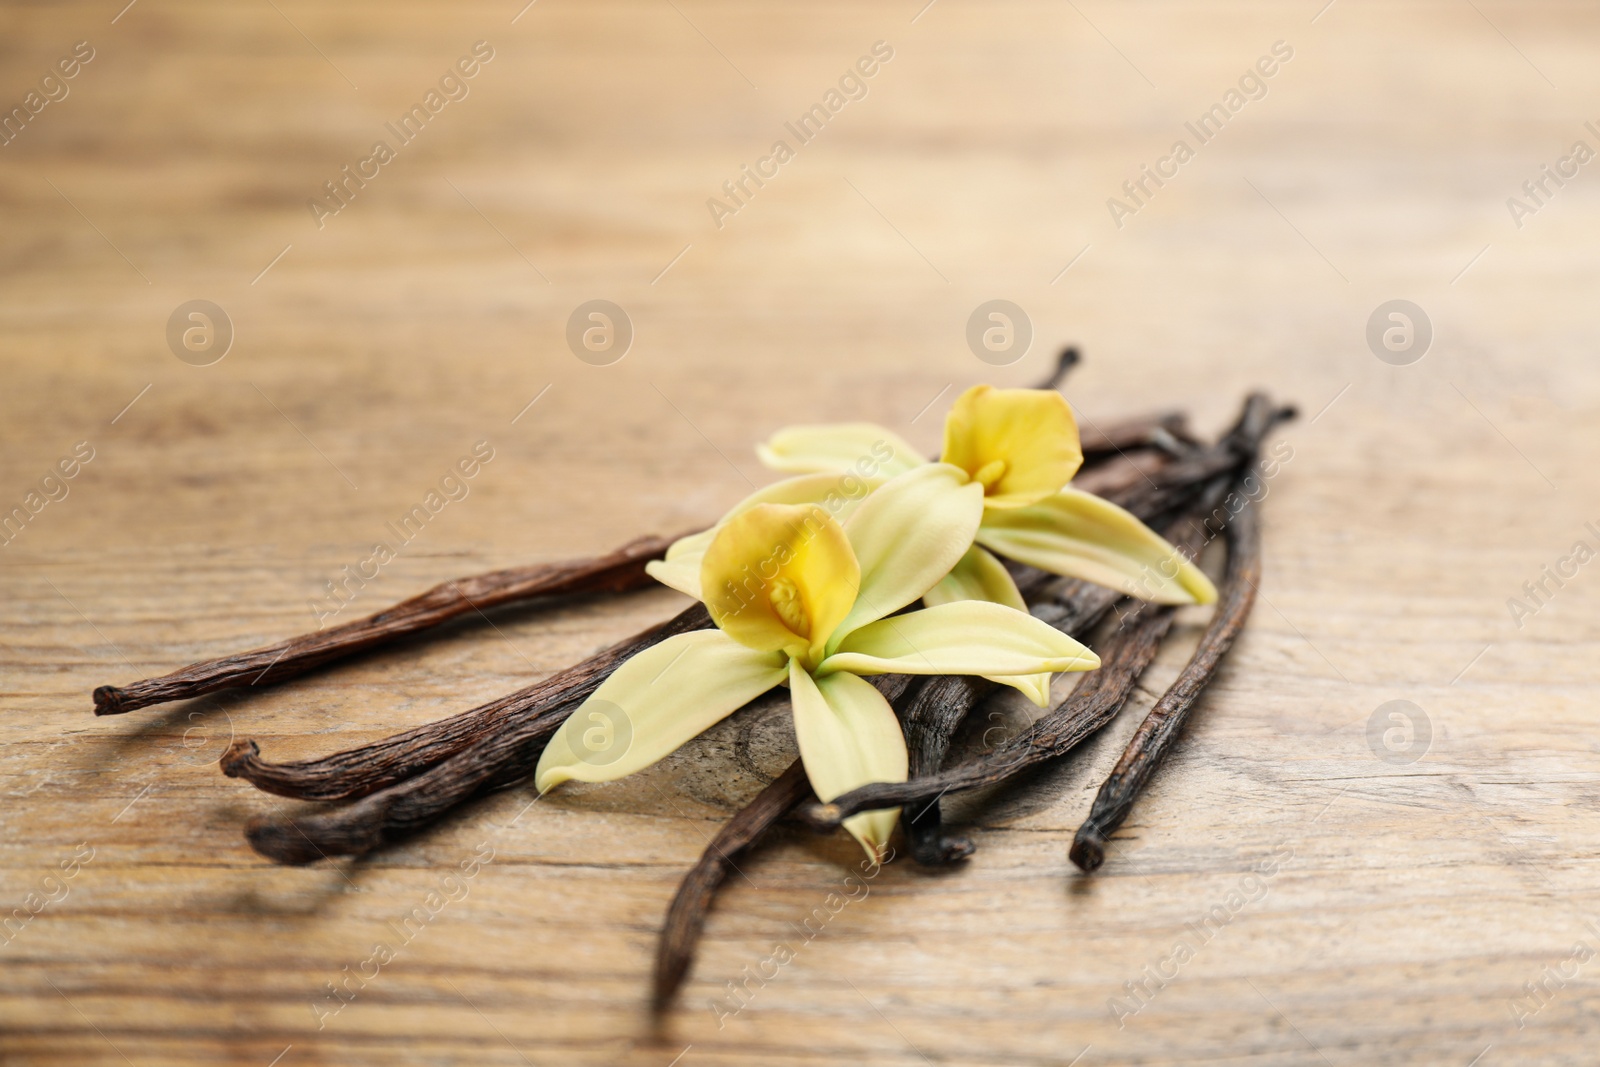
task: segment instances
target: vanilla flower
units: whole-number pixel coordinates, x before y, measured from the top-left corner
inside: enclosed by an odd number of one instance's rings
[[[908,756],[899,724],[885,697],[862,677],[879,674],[974,674],[1009,677],[1095,669],[1100,660],[1079,642],[1021,611],[977,600],[955,601],[898,615],[948,574],[968,550],[984,512],[984,487],[955,465],[924,464],[887,481],[854,503],[843,525],[819,503],[755,503],[720,525],[700,556],[698,586],[717,629],[678,635],[634,656],[619,667],[553,736],[538,765],[535,782],[541,793],[566,780],[607,781],[633,773],[660,759],[762,693],[788,683],[796,738],[809,781],[824,802],[867,783],[905,781]],[[898,808],[855,815],[844,824],[875,859],[880,857],[898,816]],[[587,732],[614,730],[619,718],[629,739],[625,745],[598,748]]]
[[[1026,604],[999,555],[1055,574],[1090,581],[1142,599],[1169,604],[1214,603],[1217,592],[1208,577],[1185,556],[1129,512],[1097,496],[1068,486],[1083,461],[1076,421],[1064,397],[1054,390],[1001,389],[979,384],[958,397],[947,416],[940,462],[963,473],[959,486],[981,486],[983,510],[974,543],[924,598],[929,607],[962,600],[987,601],[1026,611]],[[928,464],[910,444],[888,429],[867,423],[790,427],[756,448],[761,461],[770,468],[800,474],[760,490],[733,508],[723,522],[763,502],[819,503],[843,518],[882,480]],[[660,581],[699,599],[698,563],[716,529],[679,540],[647,570]],[[1048,699],[1048,676],[994,678],[1016,687],[1042,707]]]

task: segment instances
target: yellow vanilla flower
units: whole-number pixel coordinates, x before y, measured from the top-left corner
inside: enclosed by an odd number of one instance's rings
[[[701,554],[698,586],[717,629],[678,635],[636,655],[621,665],[553,736],[535,771],[541,793],[568,779],[610,781],[648,766],[762,693],[788,682],[799,751],[812,786],[824,802],[869,782],[906,780],[908,756],[899,724],[886,699],[862,677],[879,674],[976,674],[1006,677],[1095,669],[1100,660],[1079,642],[1025,613],[971,599],[895,615],[945,577],[967,551],[984,512],[984,488],[956,466],[941,463],[918,466],[863,495],[842,525],[822,504],[757,502],[721,524]],[[844,824],[875,859],[880,857],[899,813],[893,809],[861,813]]]
[[[930,607],[963,600],[988,601],[1027,611],[1022,596],[998,555],[1056,574],[1094,582],[1142,599],[1171,604],[1214,603],[1217,591],[1205,574],[1174,547],[1125,510],[1094,495],[1066,486],[1083,462],[1076,421],[1064,397],[1054,390],[1001,389],[979,384],[957,398],[946,419],[941,462],[956,467],[967,477],[959,484],[983,489],[983,514],[973,545],[924,599]],[[736,506],[723,521],[765,501],[818,502],[844,518],[880,480],[928,463],[893,431],[866,423],[785,428],[756,449],[762,462],[773,469],[800,474],[757,492]],[[698,565],[716,529],[678,541],[648,571],[660,581],[699,599]],[[1042,706],[1048,700],[1048,676],[994,678],[1015,687]]]

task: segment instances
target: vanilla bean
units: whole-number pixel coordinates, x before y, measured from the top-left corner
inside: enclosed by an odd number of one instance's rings
[[[670,620],[632,636],[579,663],[520,690],[444,720],[429,723],[364,746],[312,760],[278,763],[261,760],[257,743],[247,738],[235,742],[220,760],[224,774],[245,779],[266,792],[299,799],[333,801],[366,796],[400,782],[492,736],[510,724],[541,720],[551,731],[624,660],[672,636],[712,626],[709,615],[702,604],[695,604]]]
[[[99,686],[93,693],[96,715],[118,714],[161,703],[195,697],[230,687],[271,685],[347,656],[368,650],[472,612],[530,598],[631,590],[651,584],[644,564],[660,557],[676,538],[641,537],[606,555],[495,571],[448,581],[371,616],[327,629],[300,635],[274,645],[197,663],[160,677],[144,679],[125,686]]]
[[[1138,678],[1152,661],[1171,622],[1172,607],[1139,603],[1119,621],[1119,627],[1101,645],[1101,668],[1087,674],[1063,703],[1033,723],[1029,729],[978,758],[940,773],[897,783],[876,783],[858,788],[828,803],[803,804],[797,814],[813,830],[832,831],[853,814],[897,805],[912,806],[934,802],[946,795],[998,784],[1030,768],[1062,756],[1111,720],[1131,693]]]
[[[1187,417],[1183,412],[1168,412],[1104,429],[1092,426],[1080,429],[1080,442],[1085,464],[1091,464],[1138,449],[1149,448],[1159,449],[1173,455],[1180,455],[1193,450],[1199,445],[1188,430]]]
[[[1150,476],[1143,474],[1103,494],[1159,529],[1156,516],[1175,507],[1185,493],[1219,495],[1231,479],[1231,469],[1255,457],[1262,439],[1275,423],[1293,412],[1273,410],[1263,395],[1249,396],[1236,423],[1214,447]],[[935,775],[942,767],[950,744],[971,709],[999,685],[981,678],[954,676],[931,679],[905,711],[901,720],[907,739],[911,778]],[[910,854],[922,865],[944,865],[969,857],[975,848],[969,836],[945,834],[938,797],[906,806],[904,823]],[[1035,606],[1031,612],[1068,633],[1080,633],[1095,625],[1117,598],[1113,592],[1083,583],[1071,583],[1054,604]],[[1209,499],[1199,511],[1202,516],[1213,510],[1217,502]],[[1218,471],[1230,472],[1230,478],[1218,481]]]
[[[998,688],[999,684],[977,676],[939,676],[928,679],[901,717],[907,744],[910,777],[915,780],[938,774],[943,765],[951,743],[970,711]],[[938,795],[929,800],[905,805],[903,815],[908,849],[916,863],[928,866],[945,865],[969,857],[975,849],[970,837],[944,834]],[[1029,612],[1067,633],[1081,633],[1094,626],[1121,595],[1102,586],[1072,580],[1055,600],[1034,606]]]
[[[254,817],[246,826],[246,838],[258,853],[282,864],[301,865],[340,855],[360,855],[418,830],[473,796],[515,783],[527,776],[551,736],[579,705],[575,701],[538,707],[530,716],[502,724],[449,756],[346,805],[301,816]],[[364,777],[373,773],[369,766],[360,766],[355,772]]]
[[[1058,354],[1056,364],[1043,380],[1033,387],[1041,390],[1058,389],[1070,371],[1081,362],[1081,356],[1076,346],[1064,346]]]
[[[681,882],[668,911],[658,945],[654,974],[653,1006],[658,1012],[666,1007],[688,973],[715,892],[735,866],[735,859],[753,845],[767,830],[812,793],[802,762],[798,759],[725,824]]]
[[[256,817],[246,825],[246,838],[258,853],[281,864],[301,865],[340,855],[360,855],[412,835],[472,798],[519,782],[530,774],[550,737],[578,706],[575,701],[505,726],[451,757],[391,787],[340,807],[302,816]],[[901,678],[891,677],[878,686],[888,694],[903,692]],[[787,699],[780,692],[768,692],[746,706]]]
[[[1153,659],[1171,620],[1171,607],[1143,604],[1123,618],[1119,628],[1102,644],[1100,668],[1087,674],[1063,703],[1033,723],[1029,729],[985,755],[952,769],[898,783],[875,783],[858,788],[828,803],[801,804],[797,815],[814,830],[831,831],[855,813],[900,805],[911,807],[933,803],[945,795],[996,784],[1027,769],[1063,755],[1112,719],[1131,693],[1136,680]]]
[[[1254,602],[1261,572],[1258,504],[1250,503],[1234,514],[1225,527],[1229,558],[1218,607],[1188,665],[1148,714],[1095,798],[1090,814],[1077,831],[1069,854],[1073,862],[1087,873],[1095,870],[1104,862],[1106,842],[1126,818],[1140,792],[1174,746],[1197,697],[1212,678],[1246,622]]]
[[[715,892],[736,865],[736,859],[752,847],[767,830],[813,793],[801,763],[798,759],[725,824],[681,882],[669,908],[658,945],[654,977],[653,1004],[658,1011],[667,1005],[687,974]],[[898,705],[917,678],[885,675],[870,679],[892,704]]]

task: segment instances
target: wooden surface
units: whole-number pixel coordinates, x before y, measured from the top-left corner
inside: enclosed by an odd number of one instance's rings
[[[111,3],[9,4],[0,13],[0,102],[9,110],[81,39],[96,55],[0,154],[0,504],[15,505],[81,440],[94,456],[0,553],[0,916],[0,1055],[7,1064],[1098,1064],[1591,1064],[1596,1010],[1600,952],[1600,757],[1595,732],[1600,562],[1586,565],[1519,627],[1506,602],[1600,526],[1600,387],[1593,295],[1600,203],[1592,162],[1517,228],[1505,201],[1600,123],[1600,15],[1582,3],[1107,4],[757,5],[711,2],[479,4]],[[219,775],[214,762],[231,737],[257,737],[269,758],[319,755],[469,707],[562,666],[680,606],[666,590],[537,614],[513,611],[264,692],[95,720],[89,692],[310,628],[313,600],[483,439],[495,457],[360,594],[364,612],[465,572],[573,556],[707,520],[764,478],[750,446],[787,422],[870,417],[931,448],[947,400],[972,381],[1032,381],[1068,340],[1085,350],[1068,395],[1088,420],[1184,405],[1209,432],[1256,386],[1303,405],[1267,500],[1264,600],[1185,739],[1091,879],[1068,865],[1069,839],[1135,720],[1127,715],[1076,759],[951,817],[972,825],[980,852],[947,874],[891,864],[808,941],[797,926],[841,888],[858,858],[848,840],[786,832],[727,884],[681,1005],[657,1025],[646,1011],[653,940],[675,884],[717,826],[791,756],[784,718],[730,722],[643,775],[610,786],[499,794],[427,836],[359,863],[275,869],[244,846],[243,822],[283,803]],[[481,39],[495,58],[321,230],[305,204]],[[894,59],[719,230],[705,204],[881,39]],[[1294,58],[1119,229],[1105,205],[1281,39]],[[1027,309],[1037,336],[1021,363],[986,367],[962,338],[972,308],[999,296]],[[1369,314],[1394,297],[1417,301],[1436,327],[1429,354],[1409,367],[1380,363],[1363,340]],[[586,366],[563,341],[570,311],[596,297],[625,306],[637,335],[621,363]],[[226,358],[197,368],[168,351],[167,317],[193,298],[219,303],[237,331]],[[1420,706],[1432,738],[1408,764],[1375,756],[1368,723],[1392,699]],[[783,942],[795,955],[736,1015],[710,1006]],[[364,969],[380,943],[394,954],[336,1015],[326,986]],[[1140,712],[1181,665],[1182,641],[1159,660]],[[1154,991],[1141,1011],[1114,1017],[1130,981]],[[1021,721],[1007,703],[985,711],[984,730]],[[1221,908],[1209,940],[1186,926]]]

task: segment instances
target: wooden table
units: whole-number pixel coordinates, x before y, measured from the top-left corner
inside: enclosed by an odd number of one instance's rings
[[[1595,736],[1600,562],[1525,594],[1581,540],[1600,549],[1594,268],[1600,220],[1595,164],[1562,163],[1576,140],[1600,149],[1600,16],[1573,3],[965,3],[775,6],[722,3],[235,4],[109,2],[13,6],[0,13],[0,103],[13,108],[83,40],[93,52],[0,150],[0,506],[42,501],[1,551],[0,916],[0,1054],[8,1063],[473,1064],[1591,1064],[1600,966],[1600,755]],[[1246,635],[1096,877],[1070,867],[1066,844],[1137,716],[1175,673],[1203,615],[1188,617],[1128,714],[1078,756],[1025,784],[961,809],[980,852],[949,873],[893,863],[810,941],[796,932],[857,861],[850,842],[785,830],[726,886],[680,1006],[657,1023],[647,1013],[647,972],[664,906],[709,834],[790,756],[785,720],[731,721],[645,774],[608,786],[503,792],[417,840],[358,862],[278,869],[244,845],[246,818],[292,807],[217,773],[229,738],[256,737],[270,759],[324,754],[459,711],[556,669],[680,606],[670,591],[496,615],[273,689],[95,720],[89,691],[312,628],[326,584],[359,561],[482,440],[494,457],[366,587],[342,620],[465,572],[576,555],[706,521],[765,477],[750,446],[790,422],[872,418],[931,448],[948,399],[973,381],[1033,381],[1069,340],[1086,353],[1068,393],[1087,420],[1182,405],[1209,433],[1253,386],[1302,405],[1266,502],[1266,584]],[[963,336],[973,308],[997,298],[1026,309],[1035,339],[1020,362],[986,366]],[[564,336],[575,307],[600,298],[625,308],[635,336],[620,362],[576,359]],[[1421,361],[1395,366],[1368,348],[1368,317],[1394,298],[1420,305],[1434,334]],[[169,347],[168,318],[193,299],[218,304],[235,334],[224,358],[183,317]],[[796,956],[736,1014],[712,1006],[781,942]],[[819,103],[828,122],[806,142],[786,128]],[[407,143],[390,130],[416,102],[427,120]],[[882,40],[871,73],[826,96]],[[1530,198],[1546,164],[1578,173]],[[338,178],[346,203],[307,206]],[[1414,703],[1410,735],[1384,704]]]

